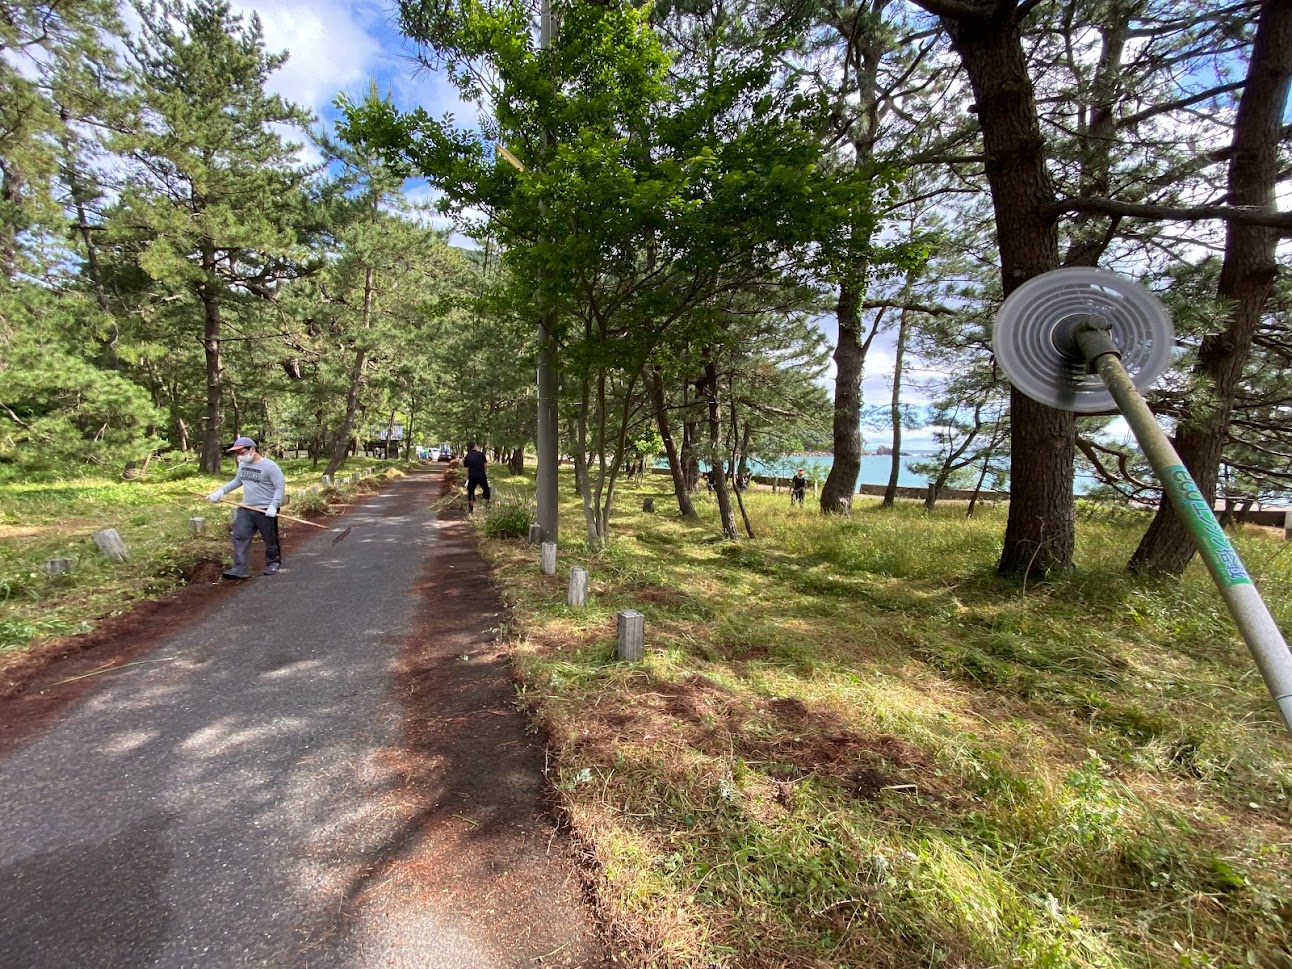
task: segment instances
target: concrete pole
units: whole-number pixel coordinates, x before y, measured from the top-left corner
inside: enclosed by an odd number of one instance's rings
[[[567,598],[568,606],[583,608],[586,604],[588,581],[588,574],[585,568],[579,567],[574,567],[570,570]]]
[[[636,610],[622,610],[616,614],[617,620],[617,658],[632,662],[640,662],[644,655],[644,615]]]
[[[555,332],[556,318],[555,308],[540,294],[538,313],[537,398],[537,440],[536,501],[538,522],[544,543],[559,541],[557,473],[559,454],[558,417],[558,350]],[[541,0],[539,49],[548,50],[552,43],[552,17],[550,0]],[[544,132],[544,140],[550,142],[550,133]]]
[[[120,562],[127,561],[128,553],[124,542],[116,530],[109,528],[96,533],[92,536],[95,543],[106,558]]]

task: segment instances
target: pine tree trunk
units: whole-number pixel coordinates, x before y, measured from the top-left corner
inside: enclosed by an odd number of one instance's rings
[[[698,432],[698,423],[690,421],[683,421],[683,443],[681,453],[681,463],[683,471],[685,490],[688,495],[693,494],[698,490],[700,474],[698,449],[696,445],[696,440]]]
[[[204,346],[206,386],[206,400],[203,448],[200,464],[201,471],[210,474],[219,474],[222,455],[222,360],[220,307],[214,289],[214,278],[211,264],[215,258],[209,246],[203,252],[204,267],[207,271],[206,279],[198,289],[204,312]]]
[[[394,443],[392,439],[397,411],[392,408],[388,421],[388,426],[386,430],[386,434],[382,449],[382,458],[389,459],[391,455],[391,445]]]
[[[671,431],[662,379],[658,369],[648,367],[642,376],[649,396],[659,432],[662,439],[680,513],[684,518],[693,519],[698,517],[687,486],[683,465]]]
[[[890,408],[892,431],[892,457],[889,480],[886,487],[881,507],[890,508],[894,506],[901,468],[901,439],[902,425],[900,405],[901,381],[907,332],[907,312],[904,308],[901,313],[895,352],[893,387]],[[910,296],[909,273],[908,284],[903,293],[904,302]]]
[[[848,280],[840,286],[836,315],[838,323],[838,337],[834,353],[836,368],[833,421],[833,462],[820,495],[820,509],[826,513],[838,513],[844,506],[840,503],[850,501],[855,491],[861,468],[861,446],[860,421],[862,400],[861,381],[865,355],[860,330],[860,285]]]
[[[7,281],[11,281],[17,273],[17,230],[10,218],[2,218],[0,222],[0,277]],[[20,210],[22,198],[22,181],[17,169],[0,156],[0,208],[8,212]]]
[[[1056,198],[1045,164],[1044,145],[1014,4],[984,3],[961,5],[961,12],[941,17],[970,79],[983,136],[985,169],[992,196],[1002,271],[1002,290],[1007,295],[1032,277],[1059,267],[1058,238],[1054,216],[1046,213]],[[1008,521],[998,570],[1003,574],[1045,575],[1051,570],[1071,567],[1075,539],[1075,510],[1072,490],[1076,416],[1038,404],[1016,390],[1012,391],[1011,498]]]
[[[371,266],[365,270],[365,281],[362,314],[362,334],[355,351],[355,360],[351,371],[347,393],[345,418],[333,444],[330,458],[324,473],[331,478],[342,467],[348,454],[357,412],[359,391],[363,383],[363,376],[366,359],[366,349],[363,345],[371,319],[375,272]]]
[[[1228,434],[1233,404],[1255,332],[1277,272],[1276,253],[1279,236],[1276,230],[1230,222],[1217,294],[1232,307],[1226,331],[1204,338],[1195,370],[1214,390],[1214,406],[1201,414],[1186,405],[1174,441],[1176,449],[1205,499],[1214,505],[1220,463]],[[1243,94],[1236,116],[1228,182],[1228,202],[1235,207],[1273,211],[1278,174],[1282,116],[1292,78],[1292,4],[1284,0],[1268,0],[1262,6]],[[1165,497],[1129,563],[1129,569],[1146,574],[1180,576],[1196,550],[1186,528]]]
[[[733,455],[731,465],[733,474],[733,489],[737,506],[748,537],[752,540],[756,538],[749,515],[743,501],[742,489],[734,485],[737,476],[743,473],[743,469],[745,462],[744,458],[750,439],[751,433],[749,424],[745,421],[743,435],[738,437],[739,423],[733,390],[733,399],[730,405],[730,409],[733,447]],[[738,449],[734,443],[738,438],[740,441]]]
[[[739,540],[739,535],[726,483],[721,435],[721,419],[718,395],[718,377],[716,366],[712,360],[706,360],[702,395],[707,399],[708,405],[710,477],[714,483],[723,533],[729,540]]]
[[[981,471],[978,477],[966,511],[966,518],[972,518],[990,465],[990,457],[984,459]]]
[[[109,303],[103,282],[93,231],[94,227],[89,224],[87,206],[90,194],[81,175],[81,167],[78,159],[74,158],[74,151],[69,137],[63,136],[60,141],[64,154],[64,175],[75,210],[77,222],[76,228],[85,247],[86,271],[92,287],[97,304],[101,310],[108,311]],[[64,125],[69,124],[69,114],[66,107],[60,107],[60,118]],[[114,339],[106,342],[104,346],[110,346]]]
[[[508,469],[511,474],[518,476],[524,474],[524,447],[521,445],[514,448],[507,462]]]

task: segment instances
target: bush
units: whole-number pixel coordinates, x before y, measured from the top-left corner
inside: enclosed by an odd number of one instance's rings
[[[483,526],[484,533],[491,538],[504,538],[527,537],[530,524],[534,519],[534,512],[529,502],[514,495],[502,495],[494,488],[494,497],[489,503]]]

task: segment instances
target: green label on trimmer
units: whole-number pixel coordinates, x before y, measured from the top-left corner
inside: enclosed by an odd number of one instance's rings
[[[1213,565],[1216,581],[1223,585],[1251,584],[1251,580],[1234,548],[1220,526],[1212,510],[1186,468],[1180,465],[1166,467],[1163,477],[1175,508],[1185,521],[1199,546],[1199,552]]]

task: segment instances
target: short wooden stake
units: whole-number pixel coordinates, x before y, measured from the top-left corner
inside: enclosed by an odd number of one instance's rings
[[[129,556],[125,545],[118,532],[114,529],[109,528],[93,534],[93,540],[99,548],[104,557],[121,562],[125,562]]]
[[[310,495],[315,495],[319,494],[320,490],[319,485],[314,485],[316,486],[311,486],[310,491]]]
[[[549,575],[555,574],[556,570],[557,546],[555,542],[543,542],[540,547],[540,561],[542,572]]]
[[[1292,541],[1292,509],[1288,509],[1285,513],[1284,520],[1284,538],[1288,541]]]
[[[359,473],[352,473],[350,477],[351,483],[357,483],[359,480]]]
[[[188,519],[191,534],[196,535],[194,536],[206,534],[206,518],[202,517],[191,517]]]
[[[528,538],[529,543],[533,545],[541,544],[542,538],[542,526],[536,523],[531,523],[529,527]]]
[[[332,483],[330,475],[325,474],[321,476],[321,485],[326,488],[331,486]]]
[[[642,504],[642,512],[653,513],[654,509],[654,501],[653,497],[644,497]]]
[[[568,605],[574,607],[584,607],[586,603],[588,583],[588,574],[586,569],[582,567],[573,567],[570,571],[569,577],[567,601]]]
[[[622,610],[617,613],[617,658],[633,662],[640,662],[644,655],[644,615],[636,610]]]
[[[44,571],[51,576],[66,574],[71,572],[73,567],[73,560],[69,558],[53,558],[46,561],[44,565]]]

